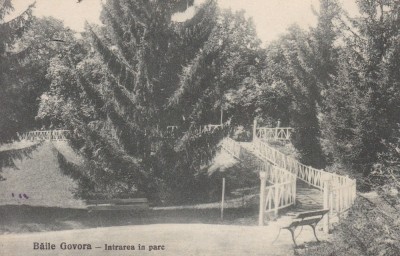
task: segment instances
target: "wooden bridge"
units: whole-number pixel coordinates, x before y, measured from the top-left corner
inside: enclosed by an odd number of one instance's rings
[[[283,153],[269,145],[267,141],[276,140],[289,140],[292,129],[288,128],[261,128],[257,127],[257,122],[254,122],[253,133],[253,141],[249,143],[237,142],[231,139],[225,139],[222,144],[223,149],[240,159],[243,150],[251,151],[260,160],[258,164],[258,169],[260,173],[260,204],[259,225],[263,225],[264,221],[264,214],[272,212],[276,214],[281,209],[296,205],[296,202],[300,202],[300,207],[306,210],[310,210],[316,206],[325,209],[329,209],[329,215],[325,218],[324,225],[324,229],[329,230],[329,220],[339,216],[350,208],[354,203],[356,196],[356,180],[351,179],[347,176],[343,176],[317,169],[302,164],[290,156]],[[274,185],[266,186],[266,180]]]

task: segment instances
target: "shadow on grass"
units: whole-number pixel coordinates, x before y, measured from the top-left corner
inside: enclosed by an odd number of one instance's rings
[[[139,225],[169,223],[193,223],[216,224],[243,225],[257,225],[258,209],[255,207],[228,209],[224,209],[224,220],[222,221],[220,217],[220,209],[182,209],[164,210],[164,209],[141,211],[107,211],[89,212],[84,209],[56,208],[52,207],[38,207],[23,205],[8,205],[4,206],[0,206],[0,234],[11,233],[19,233],[49,231],[79,229],[131,225]]]

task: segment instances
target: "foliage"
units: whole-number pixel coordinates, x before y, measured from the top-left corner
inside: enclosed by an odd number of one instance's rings
[[[65,44],[64,42],[74,37],[73,31],[64,27],[62,22],[53,18],[39,18],[33,17],[30,26],[16,43],[18,50],[16,61],[19,69],[11,73],[18,82],[18,86],[15,87],[16,94],[13,99],[22,103],[18,108],[17,114],[19,127],[16,131],[27,131],[39,128],[41,126],[48,126],[50,124],[35,122],[35,117],[37,114],[39,106],[39,99],[44,92],[49,90],[51,81],[46,76],[52,58],[63,54]]]
[[[328,109],[326,113],[324,132],[327,139],[330,144],[330,151],[335,161],[339,161],[365,175],[369,174],[380,153],[385,152],[384,142],[391,138],[399,120],[399,96],[398,84],[399,66],[398,60],[399,48],[399,19],[398,15],[399,7],[397,1],[359,1],[358,3],[361,14],[357,19],[352,19],[352,28],[346,27],[342,37],[345,43],[340,53],[337,73],[334,77],[331,86],[327,91],[326,102]]]
[[[251,20],[245,18],[244,12],[221,11],[207,41],[189,64],[183,70],[180,80],[180,87],[169,100],[170,105],[176,108],[185,119],[193,123],[217,123],[232,119],[232,124],[249,124],[254,116],[236,115],[238,113],[253,113],[257,92],[252,90],[258,87],[259,79],[258,72],[261,68],[261,61],[262,53],[259,47],[261,41],[257,38],[254,26]],[[222,120],[220,115],[223,110]]]
[[[72,145],[88,159],[87,172],[66,167],[68,173],[82,180],[88,179],[92,190],[114,193],[128,193],[140,191],[150,197],[182,203],[187,197],[201,197],[208,181],[207,168],[216,153],[218,142],[238,125],[248,131],[255,117],[261,125],[275,126],[278,120],[285,126],[296,128],[291,141],[298,151],[302,163],[322,169],[327,164],[345,167],[369,178],[369,185],[381,186],[397,176],[398,144],[396,132],[400,114],[399,57],[399,4],[393,0],[357,0],[361,16],[353,19],[346,17],[337,1],[321,0],[317,16],[317,26],[306,31],[294,25],[282,36],[262,50],[253,22],[242,12],[223,11],[218,9],[216,1],[208,0],[198,7],[193,17],[183,22],[173,21],[173,15],[191,6],[193,1],[152,1],[110,0],[105,2],[101,17],[104,26],[87,25],[86,30],[79,39],[59,21],[49,18],[39,19],[30,17],[31,7],[14,21],[0,23],[0,83],[2,87],[0,115],[0,142],[10,140],[15,132],[39,127],[68,129],[73,131]],[[197,134],[195,130],[202,125],[223,123],[225,127],[213,133]],[[6,1],[0,11],[0,22],[11,9],[11,1]],[[172,136],[166,132],[167,126],[179,126],[178,131]]]
[[[70,162],[59,152],[57,152],[57,157],[59,166],[61,171],[66,175],[77,181],[78,185],[77,189],[74,193],[75,196],[81,198],[88,198],[90,194],[94,189],[95,184],[96,184],[91,178],[86,169],[86,166],[79,166],[75,164]]]
[[[310,61],[304,53],[310,46],[307,41],[305,33],[298,28],[293,27],[288,35],[277,42],[270,45],[267,51],[267,66],[270,68],[268,77],[270,77],[272,86],[277,87],[284,87],[289,95],[290,100],[285,112],[290,114],[291,125],[297,131],[293,135],[293,143],[302,155],[302,162],[309,165],[320,166],[317,162],[322,156],[318,141],[319,130],[317,117],[316,92],[312,90],[312,85],[316,83],[313,75],[310,71],[311,67],[307,67]]]
[[[341,219],[341,223],[337,226],[333,232],[333,238],[331,242],[326,242],[314,246],[310,246],[305,250],[298,250],[297,255],[335,255],[339,256],[343,255],[367,255],[365,256],[374,255],[398,255],[400,248],[399,240],[400,228],[398,209],[399,205],[398,196],[393,197],[388,194],[375,197],[374,195],[372,198],[360,197],[356,200],[355,204],[350,210],[347,217]],[[395,205],[391,202],[387,201],[387,197],[393,199],[397,198]]]
[[[368,184],[376,190],[381,191],[383,195],[389,193],[392,191],[399,191],[400,189],[400,150],[400,143],[399,130],[397,129],[392,137],[389,141],[384,141],[385,148],[385,152],[378,154],[378,162],[374,165],[372,170],[370,174],[366,179]]]
[[[17,134],[16,132],[22,130],[27,123],[22,122],[21,114],[23,113],[22,109],[26,109],[30,107],[26,103],[24,97],[20,97],[20,92],[26,92],[19,82],[18,72],[20,71],[22,66],[20,62],[23,58],[18,51],[18,42],[22,37],[24,32],[29,28],[32,21],[32,11],[33,5],[31,5],[20,15],[9,21],[4,21],[5,16],[9,14],[13,11],[11,0],[5,0],[0,7],[0,91],[0,145],[6,142],[9,142],[16,138]],[[18,148],[11,146],[4,150],[0,150],[0,171],[5,167],[15,168],[14,160],[29,156],[29,154],[39,145],[35,144],[26,147]],[[4,178],[0,176],[1,180]]]
[[[22,14],[11,20],[6,22],[4,21],[4,17],[13,10],[11,0],[5,0],[0,8],[0,88],[2,92],[0,96],[0,143],[8,142],[9,141],[16,136],[16,131],[20,128],[19,124],[20,118],[18,109],[24,104],[18,96],[20,90],[18,82],[15,78],[15,75],[18,71],[19,65],[15,65],[15,59],[19,59],[15,51],[16,46],[15,43],[29,25],[32,19],[31,14],[33,5],[29,6]]]
[[[36,150],[41,144],[42,143],[35,143],[27,146],[19,147],[15,147],[17,146],[9,144],[7,145],[2,145],[3,148],[0,150],[0,174],[1,172],[3,168],[11,168],[15,169],[17,168],[14,162],[16,160],[20,160],[22,159],[30,156],[32,152]],[[5,178],[0,175],[0,181],[5,180],[3,179]]]
[[[220,139],[221,133],[198,135],[192,134],[192,130],[178,121],[171,124],[180,126],[188,132],[175,138],[168,138],[162,131],[176,119],[177,114],[165,107],[168,97],[177,87],[182,66],[187,63],[202,44],[207,39],[213,23],[213,14],[216,7],[213,1],[206,2],[192,19],[182,24],[177,24],[170,20],[176,6],[159,0],[144,5],[130,1],[107,1],[102,14],[102,19],[105,24],[104,28],[88,27],[88,33],[84,34],[82,40],[70,39],[64,45],[63,55],[52,58],[48,70],[47,78],[51,81],[50,90],[42,96],[38,118],[43,123],[54,126],[63,126],[74,131],[72,143],[89,161],[89,175],[94,184],[94,190],[112,194],[137,192],[144,193],[150,198],[163,197],[163,193],[173,193],[175,200],[179,200],[178,195],[187,195],[192,193],[198,179],[196,174],[215,152],[215,145]],[[88,48],[90,39],[94,48]]]

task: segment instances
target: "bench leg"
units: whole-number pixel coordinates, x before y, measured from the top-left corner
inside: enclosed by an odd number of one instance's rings
[[[294,242],[295,247],[297,247],[296,240],[295,242],[294,230],[292,229],[288,229],[290,232],[292,236],[293,244]]]
[[[277,236],[274,241],[272,241],[271,245],[275,242],[276,242],[279,237],[280,233],[282,229],[283,228],[280,228]]]
[[[281,228],[279,231],[278,236],[276,238],[271,244],[273,244],[278,238],[282,229],[288,229],[286,230],[290,231],[294,245],[296,246],[294,247],[297,247],[296,240],[295,242],[294,230],[291,228],[284,227],[286,228]]]
[[[316,230],[314,229],[316,229],[316,225],[309,225],[312,227],[314,234],[315,237],[318,242],[320,242],[320,241],[317,236],[316,234]]]

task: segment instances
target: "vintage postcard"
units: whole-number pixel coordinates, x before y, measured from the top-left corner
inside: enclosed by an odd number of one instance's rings
[[[400,255],[399,190],[400,136],[400,3],[396,0],[56,0],[0,0],[0,255],[117,255],[280,255]]]

